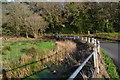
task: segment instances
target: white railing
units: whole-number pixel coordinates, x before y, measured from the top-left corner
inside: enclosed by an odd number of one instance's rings
[[[100,53],[100,42],[93,38],[86,37],[82,37],[76,36],[77,37],[73,36],[72,37],[66,36],[56,36],[57,38],[70,39],[75,39],[73,40],[78,39],[79,39],[83,41],[87,41],[86,42],[94,45],[93,51],[81,65],[76,69],[73,73],[67,80],[71,80],[75,78],[77,76],[81,69],[82,69],[92,56],[94,57],[94,68],[97,70],[94,70],[98,73],[99,73],[99,69],[98,60],[98,53]]]

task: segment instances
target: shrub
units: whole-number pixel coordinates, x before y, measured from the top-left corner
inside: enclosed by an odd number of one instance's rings
[[[34,47],[28,47],[21,50],[21,52],[23,52],[27,54],[33,54],[38,52],[38,50]]]
[[[1,51],[4,56],[6,52],[7,51],[11,51],[11,49],[10,45],[6,45],[6,47],[5,45]]]
[[[11,49],[10,45],[5,45],[7,46],[3,47],[3,50],[6,50],[10,51]]]

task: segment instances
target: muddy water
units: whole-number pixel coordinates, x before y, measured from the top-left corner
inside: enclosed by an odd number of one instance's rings
[[[120,44],[116,43],[113,43],[101,41],[100,40],[101,46],[108,54],[113,60],[116,65],[117,66],[119,71],[120,71]]]

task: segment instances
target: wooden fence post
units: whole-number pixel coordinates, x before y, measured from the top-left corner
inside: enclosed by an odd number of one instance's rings
[[[88,36],[88,43],[90,43],[90,38]]]
[[[85,41],[87,41],[87,37],[85,37]]]
[[[94,39],[94,44],[96,47],[97,44],[96,39]]]
[[[75,41],[75,37],[74,35],[74,39]]]
[[[97,61],[98,59],[97,63],[97,73],[99,73],[99,58],[98,58],[100,53],[100,43],[101,42],[97,41]]]
[[[83,37],[81,37],[81,40],[83,40]]]
[[[99,73],[99,69],[98,62],[98,45],[96,43],[97,43],[95,38],[94,42],[95,44],[93,45],[95,45],[94,50],[95,54],[94,52],[94,66],[95,68],[97,73]]]
[[[92,43],[94,43],[94,38],[92,38]]]
[[[97,41],[98,47],[98,52],[100,55],[100,41]]]
[[[94,58],[94,67],[95,69],[97,65],[96,64],[96,51],[95,47],[93,48],[94,52],[94,56],[93,54]]]

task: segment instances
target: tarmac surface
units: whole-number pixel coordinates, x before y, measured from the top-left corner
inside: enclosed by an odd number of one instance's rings
[[[103,48],[106,52],[113,60],[114,62],[117,66],[120,72],[120,44],[116,43],[107,42],[103,41],[100,41],[100,45],[102,49]]]

